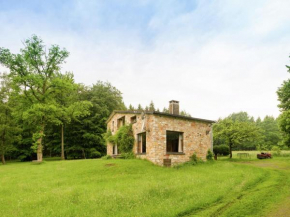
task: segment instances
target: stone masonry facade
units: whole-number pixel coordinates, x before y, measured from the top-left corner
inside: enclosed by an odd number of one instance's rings
[[[137,157],[148,160],[156,164],[161,166],[165,165],[165,162],[169,160],[171,166],[189,161],[191,156],[195,153],[201,159],[206,160],[207,151],[212,149],[212,124],[214,121],[186,117],[178,115],[175,115],[158,112],[146,112],[114,111],[107,122],[107,129],[112,131],[112,134],[115,134],[119,126],[123,124],[132,124],[135,141],[133,148],[133,152]],[[178,151],[172,152],[167,152],[167,132],[177,132],[181,135],[182,141]],[[139,153],[138,134],[146,132],[146,153]],[[116,147],[111,144],[107,144],[107,154],[110,155],[119,154]],[[113,150],[115,148],[115,154]]]

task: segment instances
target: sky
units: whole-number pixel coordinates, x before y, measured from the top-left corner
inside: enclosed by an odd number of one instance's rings
[[[251,116],[262,118],[267,115],[278,116],[279,111],[276,91],[283,81],[290,78],[285,65],[289,65],[290,45],[290,0],[257,0],[253,1],[235,0],[99,0],[0,0],[0,47],[6,47],[16,54],[23,46],[23,41],[35,34],[42,38],[47,47],[55,43],[67,49],[71,54],[62,68],[62,72],[69,71],[74,73],[76,82],[91,85],[100,80],[109,82],[123,93],[123,98],[126,105],[149,105],[151,99],[157,108],[168,107],[170,100],[179,100],[181,110],[185,110],[194,117],[215,120],[221,117],[225,117],[234,112],[246,111]],[[0,66],[0,71],[8,71],[5,67]]]

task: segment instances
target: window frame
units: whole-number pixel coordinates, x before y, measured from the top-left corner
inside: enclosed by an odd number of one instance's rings
[[[147,152],[147,136],[146,132],[140,132],[142,133],[138,133],[137,136],[137,154],[141,155],[145,155]],[[144,143],[142,142],[144,142],[143,138],[145,138],[145,151],[144,150],[144,145],[143,147]],[[144,136],[145,134],[145,137]]]
[[[133,124],[137,122],[137,116],[136,115],[131,117],[130,118],[130,123]]]
[[[184,132],[171,130],[166,130],[166,145],[165,148],[166,154],[180,155],[184,155]],[[178,151],[177,152],[173,151],[168,151],[168,135],[167,133],[178,133],[178,138],[179,136],[178,140],[177,149]],[[181,144],[179,147],[179,143],[181,140]],[[180,148],[181,150],[180,152],[179,150]]]
[[[117,129],[118,129],[123,126],[124,126],[126,122],[125,121],[125,116],[123,116],[117,119]],[[123,124],[120,124],[121,123]]]

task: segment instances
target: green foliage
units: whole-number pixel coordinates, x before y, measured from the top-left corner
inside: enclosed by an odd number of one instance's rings
[[[118,149],[120,152],[121,153],[131,153],[133,148],[134,142],[134,137],[132,129],[132,125],[131,124],[129,125],[124,125],[119,128],[117,132],[116,132],[113,136],[112,133],[109,129],[105,134],[104,132],[103,136],[107,143],[116,144],[118,145]]]
[[[24,41],[24,49],[21,49],[19,54],[12,54],[8,49],[0,48],[0,63],[10,70],[11,86],[15,93],[14,96],[18,102],[16,108],[15,117],[34,127],[34,133],[41,133],[44,131],[46,123],[54,123],[58,124],[60,121],[57,116],[58,110],[56,99],[56,94],[59,87],[59,77],[57,76],[60,72],[61,65],[62,65],[69,54],[65,49],[60,49],[58,45],[53,45],[47,50],[42,40],[34,35],[30,38]],[[37,145],[41,148],[42,146],[41,142]],[[63,85],[65,89],[68,85]],[[39,154],[39,159],[41,159]]]
[[[136,157],[132,151],[131,152],[123,153],[121,153],[120,158],[125,159],[135,159]]]
[[[265,147],[265,149],[269,150],[274,146],[280,145],[280,144],[282,140],[282,134],[279,128],[277,119],[271,116],[265,116],[265,117],[261,123],[260,122],[259,127],[263,130],[263,134],[264,138],[263,144]]]
[[[232,152],[233,148],[237,148],[244,144],[253,144],[256,146],[263,142],[263,137],[261,129],[259,128],[251,118],[246,121],[240,122],[239,117],[241,120],[245,119],[244,113],[241,113],[242,118],[238,115],[233,115],[233,114],[228,117],[224,119],[219,119],[217,123],[213,125],[214,139],[214,143],[215,145],[219,143],[226,144],[229,146],[230,152],[230,157],[232,157]]]
[[[91,87],[75,83],[73,73],[67,72],[63,74],[60,71],[62,65],[70,53],[56,45],[47,48],[39,37],[34,35],[30,38],[24,41],[24,49],[21,49],[19,54],[12,54],[8,49],[0,48],[0,64],[8,68],[10,72],[8,79],[10,83],[11,94],[6,94],[5,97],[9,96],[9,103],[13,101],[13,109],[9,111],[9,114],[21,129],[20,134],[17,130],[13,130],[23,137],[21,140],[13,144],[7,153],[14,158],[20,158],[23,160],[32,160],[35,156],[31,147],[36,150],[37,146],[43,147],[44,154],[52,156],[59,155],[60,151],[61,129],[64,129],[64,135],[65,151],[69,158],[95,158],[105,153],[105,142],[102,136],[106,131],[106,121],[113,110],[123,110],[125,107],[122,98],[122,93],[108,82],[103,82],[99,81]],[[35,143],[41,141],[42,144]]]
[[[100,158],[102,156],[101,153],[94,148],[91,148],[88,153],[88,157],[91,158]]]
[[[271,150],[273,155],[276,156],[280,156],[281,155],[281,151],[279,147],[277,146],[273,146]]]
[[[210,161],[211,160],[213,160],[213,154],[209,149],[207,152],[206,159]]]
[[[281,86],[280,88],[279,86],[277,93],[279,102],[280,102],[278,106],[280,109],[282,113],[280,114],[278,122],[280,128],[283,132],[283,145],[290,147],[290,100],[289,102],[290,96],[290,79],[286,79],[288,80],[284,80]],[[288,66],[286,66],[288,70],[286,71],[290,72],[290,67]]]
[[[217,145],[213,147],[213,151],[215,155],[219,155],[226,156],[230,154],[229,147],[230,146],[224,145]]]
[[[106,155],[100,158],[103,160],[107,160],[112,159],[112,156],[110,155]]]
[[[183,109],[180,113],[180,115],[190,117],[192,116],[184,110]]]
[[[156,109],[155,110],[155,106],[152,100],[149,105],[149,111],[155,111]]]
[[[115,137],[114,135],[113,137],[111,130],[109,129],[105,134],[104,132],[103,136],[105,140],[107,143],[116,144]]]
[[[132,129],[132,125],[131,124],[129,125],[124,125],[118,129],[118,130],[114,136],[115,145],[116,143],[118,146],[118,150],[122,153],[127,153],[132,152],[133,147],[134,143],[134,137]]]
[[[3,73],[5,74],[0,74],[1,83],[0,84],[0,155],[2,158],[2,163],[5,164],[5,155],[17,151],[15,144],[16,143],[20,141],[21,137],[20,135],[21,131],[16,121],[13,119],[12,114],[14,109],[14,105],[15,105],[12,99],[11,98],[11,84],[8,78],[7,74]]]
[[[204,162],[201,158],[197,157],[198,156],[194,153],[190,158],[190,161],[189,161],[184,164],[194,165],[202,163],[204,163]]]

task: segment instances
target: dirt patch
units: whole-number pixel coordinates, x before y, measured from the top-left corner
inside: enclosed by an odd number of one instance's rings
[[[108,167],[112,167],[117,165],[113,163],[109,163],[111,164],[106,164],[103,166]]]
[[[281,204],[280,204],[277,210],[274,210],[269,213],[268,217],[287,217],[285,216],[289,217],[290,215],[290,196]]]

